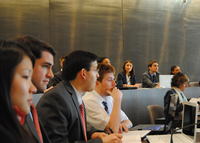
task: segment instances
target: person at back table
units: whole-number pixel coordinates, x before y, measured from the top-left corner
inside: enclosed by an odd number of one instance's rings
[[[143,72],[142,79],[142,87],[145,88],[152,88],[159,87],[159,82],[158,84],[159,80],[159,77],[160,73],[158,71],[159,67],[158,66],[158,62],[155,60],[153,60],[149,62],[148,67],[148,72],[147,70],[144,74]]]
[[[84,92],[93,90],[95,85],[96,79],[98,78],[97,63],[97,56],[94,54],[89,52],[78,50],[79,51],[74,51],[69,54],[65,59],[63,65],[63,73],[62,71],[63,80],[53,88],[46,92],[42,97],[38,103],[36,109],[37,107],[38,114],[43,125],[52,143],[64,142],[62,143],[80,142],[84,143],[85,142],[96,143],[117,142],[115,143],[121,142],[122,135],[116,134],[108,135],[102,132],[98,132],[95,128],[91,128],[87,130],[86,125],[87,122],[86,117],[86,113],[84,108],[84,104],[82,101],[82,96]]]
[[[83,96],[83,100],[86,108],[87,117],[88,125],[89,127],[91,125],[97,129],[101,130],[105,130],[106,132],[111,133],[109,129],[110,128],[116,133],[122,133],[124,129],[127,133],[129,128],[133,127],[131,122],[126,115],[121,109],[121,102],[123,93],[118,89],[115,87],[116,85],[114,76],[115,72],[115,70],[113,66],[106,64],[99,64],[98,66],[98,70],[99,76],[97,79],[94,91],[88,92]]]
[[[33,83],[37,89],[37,93],[44,93],[45,89],[46,90],[49,79],[50,79],[54,76],[52,71],[52,67],[54,63],[53,60],[56,53],[55,49],[50,45],[32,36],[27,35],[23,35],[25,36],[17,37],[14,39],[32,52],[35,58],[35,64],[33,70],[32,81]],[[26,115],[24,126],[30,131],[33,133],[34,137],[38,143],[50,143],[50,141],[44,129],[37,116],[37,113],[34,104],[32,104],[30,113]],[[40,125],[36,127],[37,124],[39,124]]]
[[[126,60],[128,61],[125,61],[122,67],[122,72],[118,74],[117,79],[117,87],[135,87],[139,88],[140,86],[140,84],[138,84],[136,79],[134,66],[131,60]]]
[[[99,65],[99,63],[107,64],[111,65],[111,63],[108,57],[99,57],[97,61]]]
[[[54,77],[49,80],[49,82],[47,86],[47,90],[45,92],[50,88],[54,87],[56,85],[61,81],[63,80],[62,73],[63,67],[63,63],[65,59],[65,57],[68,55],[65,55],[60,58],[60,62],[61,70],[54,74]]]
[[[25,115],[29,113],[33,97],[32,94],[36,92],[36,88],[31,81],[31,77],[33,72],[33,68],[35,60],[31,52],[18,43],[11,41],[0,41],[0,88],[1,86],[0,94],[0,116],[1,114],[0,121],[0,143],[35,143],[31,133],[26,130],[23,125],[25,119]]]
[[[179,66],[175,65],[173,65],[170,70],[170,74],[173,75],[174,75],[179,72],[181,72],[181,70]]]
[[[188,85],[189,79],[185,73],[180,72],[176,74],[175,74],[171,80],[171,89],[167,91],[164,97],[164,111],[167,121],[167,125],[169,122],[169,126],[171,126],[173,122],[175,116],[181,116],[181,113],[183,109],[183,103],[184,101],[188,101],[186,97],[183,92]]]

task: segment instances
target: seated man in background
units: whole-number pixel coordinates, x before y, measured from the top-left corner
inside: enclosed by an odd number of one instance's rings
[[[52,143],[57,143],[61,142],[65,143],[81,141],[82,142],[88,141],[89,142],[107,143],[112,142],[117,142],[115,143],[121,142],[122,135],[116,134],[108,135],[102,132],[97,132],[97,130],[93,128],[87,131],[86,125],[87,121],[86,120],[86,114],[82,100],[82,95],[84,92],[93,90],[95,85],[96,80],[99,76],[97,70],[97,56],[92,53],[84,51],[72,51],[65,59],[63,65],[63,73],[62,71],[63,80],[53,88],[46,92],[45,93],[38,103],[36,109],[37,107],[38,114],[43,125]]]
[[[121,109],[121,102],[123,94],[120,90],[115,87],[116,85],[114,76],[115,72],[115,70],[113,66],[106,64],[99,64],[98,67],[99,73],[99,77],[97,78],[96,85],[93,91],[91,92],[87,92],[83,97],[83,99],[86,109],[88,124],[89,127],[91,125],[97,129],[101,130],[105,130],[106,132],[111,133],[110,128],[116,133],[122,133],[124,129],[127,133],[129,128],[133,127],[131,122],[126,115]]]
[[[59,59],[60,61],[61,70],[54,74],[54,77],[50,79],[48,85],[47,84],[47,88],[48,90],[51,86],[51,89],[53,87],[61,81],[63,80],[62,75],[63,65],[63,61],[64,63],[65,57],[68,55],[65,55],[63,56]]]
[[[159,82],[158,84],[159,80],[159,77],[160,73],[158,71],[159,67],[158,66],[158,62],[155,60],[153,60],[149,62],[148,67],[148,72],[147,70],[144,74],[143,72],[142,79],[142,87],[145,88],[152,88],[159,87]]]
[[[32,36],[28,36],[26,35],[24,36],[15,38],[15,40],[21,44],[32,52],[35,58],[35,64],[33,68],[32,81],[35,86],[37,89],[37,93],[43,93],[46,89],[48,83],[50,78],[51,79],[54,76],[52,70],[54,56],[56,55],[56,52],[54,48],[50,45]],[[36,139],[37,143],[42,143],[42,142],[46,143],[50,143],[50,140],[49,140],[43,127],[39,122],[37,115],[37,112],[33,103],[31,106],[31,112],[28,112],[30,113],[26,115],[24,126],[33,133],[34,138]]]

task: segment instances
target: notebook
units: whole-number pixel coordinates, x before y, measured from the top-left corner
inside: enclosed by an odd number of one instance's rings
[[[159,75],[159,81],[160,87],[165,88],[171,88],[171,80],[173,76],[174,75]]]
[[[196,123],[197,121],[198,104],[194,103],[186,102],[184,102],[183,113],[182,118],[182,129],[181,133],[174,133],[173,136],[173,142],[176,143],[177,143],[179,139],[181,143],[195,143],[196,141],[196,133],[197,125],[194,125],[190,127],[184,128],[183,127]],[[151,135],[147,136],[148,141],[151,143],[169,143],[171,138],[171,134],[166,134],[168,135]]]

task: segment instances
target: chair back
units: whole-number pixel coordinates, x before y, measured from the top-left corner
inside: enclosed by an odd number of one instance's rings
[[[160,105],[150,105],[146,107],[148,108],[147,109],[149,113],[150,121],[151,119],[151,124],[155,124],[155,119],[157,118],[161,118],[165,117],[164,111],[164,107]]]

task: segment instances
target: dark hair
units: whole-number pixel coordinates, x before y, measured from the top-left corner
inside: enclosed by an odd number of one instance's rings
[[[175,74],[171,72],[173,71],[174,71],[174,70],[177,66],[178,65],[173,65],[171,68],[170,74],[173,75]]]
[[[186,74],[185,74],[181,72],[180,72],[176,74],[175,74],[171,80],[171,87],[175,87],[179,88],[181,85],[182,84],[186,82],[189,82],[189,79]]]
[[[65,57],[68,55],[64,55],[58,60],[60,61],[61,69],[63,69],[63,63],[65,59]],[[61,63],[62,63],[62,64],[61,65]]]
[[[67,56],[66,56],[64,61],[63,64],[63,70],[62,75],[65,80],[74,80],[76,77],[79,71],[80,71],[84,68],[85,70],[89,71],[91,67],[91,63],[97,60],[98,57],[94,54],[89,52],[80,50],[77,50],[72,52]]]
[[[130,70],[129,74],[132,78],[135,74],[134,65],[132,61],[131,60],[127,60],[123,63],[122,67],[122,71],[120,71],[124,74],[126,74],[126,72],[125,67],[126,63],[130,62],[133,66],[131,72]]]
[[[14,74],[15,70],[18,65],[22,60],[25,55],[27,55],[31,60],[34,67],[34,59],[35,59],[31,52],[18,43],[17,43],[13,41],[1,41],[0,54],[0,85],[1,89],[0,92],[0,116],[1,114],[0,122],[0,126],[6,130],[8,130],[21,142],[31,142],[30,140],[31,136],[27,130],[22,126],[17,118],[17,115],[16,115],[11,102],[11,97],[10,92]]]
[[[102,63],[98,64],[98,68],[96,69],[98,69],[99,77],[96,79],[101,82],[104,77],[105,74],[107,73],[111,73],[115,74],[115,69],[112,65],[106,64],[100,64]]]
[[[102,63],[104,59],[109,58],[107,57],[99,57],[97,61],[97,63]]]
[[[23,35],[25,36],[17,37],[15,38],[15,42],[16,41],[23,45],[24,47],[29,48],[35,57],[37,59],[41,58],[42,54],[43,51],[47,51],[51,53],[54,57],[57,54],[54,48],[50,45],[45,42],[42,41],[32,36],[28,35]]]
[[[159,63],[155,60],[153,60],[148,63],[148,67],[153,67],[151,66],[155,63]]]

